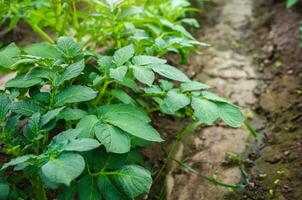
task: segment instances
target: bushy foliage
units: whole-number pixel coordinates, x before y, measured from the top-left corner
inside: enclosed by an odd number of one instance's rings
[[[59,199],[71,199],[76,196],[80,199],[132,199],[138,196],[149,192],[152,182],[152,173],[143,167],[142,157],[137,149],[145,146],[151,142],[163,142],[160,134],[151,124],[149,113],[156,111],[169,115],[175,115],[181,117],[187,116],[193,120],[201,120],[206,124],[211,125],[219,118],[232,127],[239,127],[243,121],[243,116],[238,107],[209,91],[210,87],[200,82],[192,81],[184,74],[176,68],[168,64],[166,60],[151,56],[143,55],[131,45],[126,46],[117,50],[111,55],[99,55],[94,52],[82,50],[82,45],[67,37],[60,37],[55,45],[45,44],[33,44],[21,49],[12,43],[0,53],[1,66],[9,68],[17,72],[17,76],[7,82],[0,96],[0,111],[2,152],[11,156],[12,160],[2,166],[1,170],[0,195],[5,199],[29,198],[46,199],[46,191],[51,190],[61,191],[57,194]]]
[[[196,40],[184,27],[184,25],[196,27],[200,27],[198,23],[194,18],[186,18],[186,13],[198,10],[193,8],[187,0],[150,0],[146,1],[136,0],[105,0],[95,1],[73,0],[52,1],[46,0],[27,0],[15,1],[1,1],[0,6],[2,8],[0,22],[10,22],[5,32],[8,32],[18,24],[22,20],[28,24],[48,42],[53,43],[53,38],[45,32],[46,28],[50,28],[57,36],[67,35],[75,37],[79,41],[83,41],[85,46],[90,46],[90,48],[102,47],[111,50],[132,44],[143,54],[161,56],[169,51],[173,51],[181,54],[183,61],[186,59],[190,50],[196,50],[197,45],[207,45]]]

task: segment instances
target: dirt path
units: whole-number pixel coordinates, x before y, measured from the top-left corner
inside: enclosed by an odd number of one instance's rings
[[[212,47],[202,51],[202,55],[194,58],[189,62],[194,63],[198,58],[198,64],[204,64],[203,69],[200,74],[197,74],[195,79],[206,83],[214,87],[217,93],[242,107],[246,115],[252,113],[250,109],[252,105],[256,103],[256,98],[253,92],[257,85],[257,76],[252,58],[248,55],[237,51],[238,46],[251,29],[249,25],[253,20],[253,2],[249,0],[214,0],[215,6],[210,10],[214,14],[219,13],[214,26],[206,25],[203,30],[205,36],[198,38],[202,41],[207,41]],[[250,137],[244,128],[232,129],[221,124],[213,127],[206,128],[188,139],[179,146],[178,150],[175,154],[176,158],[184,161],[202,174],[209,176],[218,175],[219,180],[229,183],[238,183],[241,178],[241,173],[239,167],[235,166],[229,167],[225,167],[227,154],[231,152],[240,155],[246,151],[248,142]],[[177,173],[176,166],[172,164],[166,180],[167,184],[167,199],[172,200],[182,200],[195,199],[202,200],[221,199],[229,191],[202,180],[199,176],[185,173]],[[211,16],[211,13],[206,14]]]
[[[200,177],[179,168],[176,163],[171,161],[166,179],[167,200],[195,200],[247,199],[264,200],[269,199],[294,200],[302,198],[302,175],[300,171],[302,164],[302,69],[301,65],[302,57],[299,36],[299,24],[302,19],[298,11],[286,9],[284,2],[253,0],[213,0],[213,6],[205,10],[207,16],[203,23],[200,40],[208,42],[212,47],[202,51],[202,55],[194,55],[190,60],[189,66],[185,68],[188,74],[194,76],[196,80],[204,82],[215,87],[216,92],[242,107],[245,115],[259,134],[258,141],[253,140],[244,128],[232,129],[220,124],[214,127],[205,128],[190,136],[181,143],[174,154],[175,158],[183,161],[203,175],[210,176],[216,175],[219,180],[229,183],[239,183],[243,178],[238,166],[230,166],[226,158],[229,152],[237,154],[244,160],[251,179],[248,187],[243,190],[232,193],[228,190],[204,181]]]

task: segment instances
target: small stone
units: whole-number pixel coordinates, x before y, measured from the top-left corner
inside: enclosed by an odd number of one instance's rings
[[[288,156],[290,153],[290,151],[285,151],[284,154],[286,156]]]

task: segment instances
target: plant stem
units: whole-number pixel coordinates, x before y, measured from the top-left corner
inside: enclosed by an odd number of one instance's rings
[[[47,200],[45,189],[43,183],[41,179],[38,175],[36,175],[37,179],[36,177],[37,191],[37,199],[40,200]]]
[[[73,12],[72,10],[73,14],[73,22],[76,29],[80,28],[79,27],[78,18],[77,13],[76,4],[75,0],[72,0],[72,8]]]
[[[105,81],[104,85],[103,86],[99,92],[98,96],[97,97],[93,103],[94,106],[95,104],[95,107],[104,95],[109,84],[113,82],[111,81]]]
[[[32,27],[32,29],[40,35],[43,39],[52,44],[53,44],[55,43],[51,37],[39,27],[37,25],[33,24],[31,24],[28,20],[24,20]]]
[[[190,124],[177,134],[175,139],[172,144],[170,148],[164,163],[162,166],[154,179],[154,183],[158,180],[161,175],[166,168],[168,164],[168,162],[172,159],[172,155],[176,148],[180,143],[185,136],[189,133],[193,131],[203,123],[202,121],[197,121],[190,123]]]

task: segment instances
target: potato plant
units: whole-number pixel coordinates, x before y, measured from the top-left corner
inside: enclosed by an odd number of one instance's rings
[[[196,50],[196,46],[205,44],[198,41],[184,28],[184,25],[199,27],[198,22],[192,18],[186,18],[186,13],[199,10],[190,7],[190,3],[186,0],[149,0],[145,1],[135,0],[103,0],[97,1],[75,0],[64,0],[58,1],[42,0],[0,1],[1,10],[0,23],[8,22],[9,24],[4,33],[10,32],[20,21],[25,22],[46,41],[54,44],[54,38],[44,30],[49,29],[58,36],[69,35],[74,37],[79,41],[84,41],[84,45],[93,48],[102,47],[111,50],[132,44],[138,48],[143,54],[161,56],[170,51],[180,53],[184,61],[191,49]]]
[[[94,52],[82,50],[82,45],[67,37],[60,37],[55,44],[33,44],[21,49],[14,44],[9,45],[0,52],[0,65],[17,72],[16,77],[8,81],[0,94],[1,148],[2,153],[11,157],[11,160],[3,165],[0,172],[0,199],[45,199],[49,197],[61,199],[104,199],[108,200],[121,199],[132,199],[148,193],[152,184],[152,172],[144,167],[143,159],[138,150],[152,142],[164,142],[159,132],[152,126],[152,122],[149,116],[150,112],[160,112],[164,114],[191,118],[193,122],[200,121],[211,126],[216,120],[222,120],[231,127],[239,127],[243,121],[242,113],[238,107],[209,91],[210,87],[200,82],[192,81],[184,74],[176,68],[168,64],[166,60],[151,56],[141,54],[132,44],[116,50],[113,54],[101,55]]]

